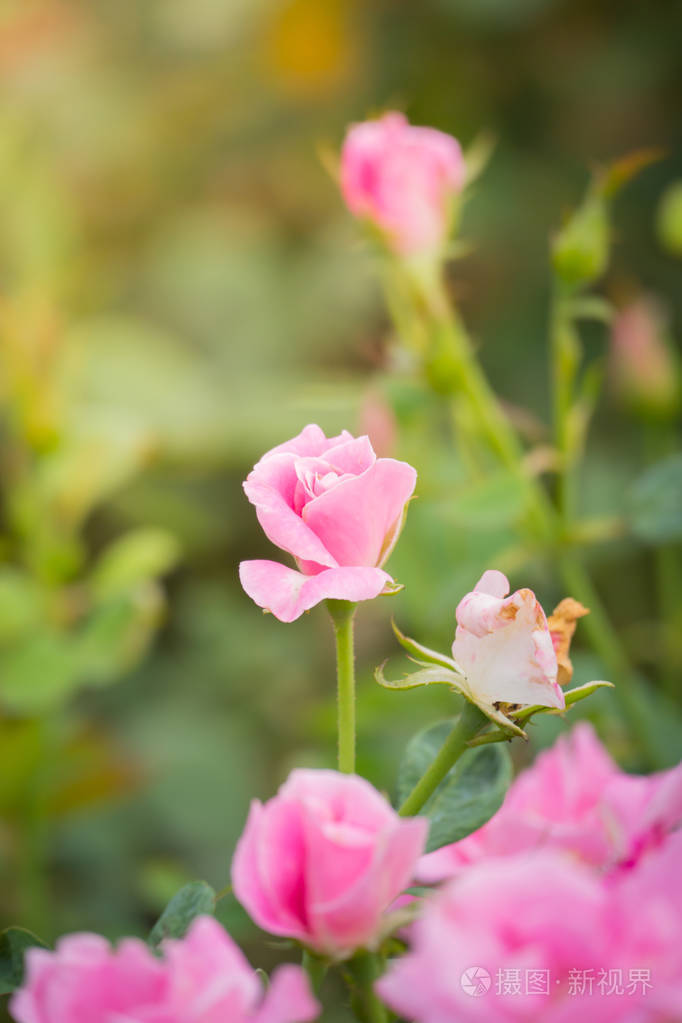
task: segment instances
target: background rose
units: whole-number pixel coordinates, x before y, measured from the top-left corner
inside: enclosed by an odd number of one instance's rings
[[[408,884],[426,839],[428,821],[420,818],[402,819],[373,787],[362,778],[326,770],[295,770],[276,796],[264,804],[254,801],[233,861],[232,878],[236,896],[259,925],[271,933],[295,938],[322,954],[343,958],[359,947],[371,946],[380,934],[383,913]]]
[[[27,973],[24,985],[13,997],[9,1008],[17,1023],[128,1023],[214,1023],[228,1019],[233,1023],[301,1023],[316,1018],[320,1008],[310,994],[307,979],[300,967],[284,966],[275,971],[266,994],[259,979],[235,943],[213,918],[197,917],[184,939],[162,942],[163,959],[157,958],[143,941],[127,938],[114,950],[104,938],[93,934],[76,934],[60,939],[54,952],[31,948],[27,954]]]
[[[386,235],[390,245],[403,255],[438,249],[443,245],[449,232],[453,197],[463,188],[465,168],[460,145],[453,137],[432,128],[412,126],[401,113],[391,112],[379,119],[353,125],[348,132],[341,154],[341,188],[345,201],[353,214],[371,221]]]
[[[543,847],[562,848],[595,867],[612,868],[618,865],[631,865],[648,850],[662,841],[682,820],[682,766],[647,776],[632,775],[622,771],[609,755],[589,723],[581,722],[569,733],[561,736],[550,750],[540,753],[534,763],[517,777],[508,791],[501,809],[482,828],[458,842],[443,847],[423,857],[417,870],[421,882],[430,883],[458,874],[469,865],[484,859],[506,856]]]
[[[682,994],[682,968],[678,950],[682,932],[680,908],[679,836],[673,836],[668,844],[643,861],[641,868],[610,883],[565,853],[547,850],[474,865],[425,905],[424,911],[411,930],[411,949],[376,985],[381,996],[401,1017],[421,1023],[523,1020],[529,1023],[579,1023],[587,1019],[600,1023],[659,1023],[679,1017]],[[463,989],[462,974],[475,965],[488,971],[493,984],[484,996],[475,997]],[[621,972],[622,992],[608,994],[597,985],[612,970]],[[649,971],[650,987],[629,986],[630,971]],[[581,976],[592,977],[592,991],[575,985]],[[526,985],[534,970],[540,991]]]
[[[415,488],[416,471],[406,463],[376,456],[367,437],[354,438],[347,431],[328,439],[318,425],[308,425],[297,437],[272,449],[258,462],[243,485],[248,498],[256,507],[258,519],[269,540],[295,557],[299,571],[275,562],[263,560],[241,562],[240,578],[245,591],[260,606],[272,612],[281,621],[291,621],[324,599],[365,600],[378,596],[393,579],[381,568],[398,538],[407,503]]]

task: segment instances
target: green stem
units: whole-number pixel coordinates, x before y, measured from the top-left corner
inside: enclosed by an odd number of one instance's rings
[[[382,972],[382,962],[379,956],[368,952],[359,952],[348,964],[348,974],[347,978],[352,994],[352,1006],[355,1013],[363,1023],[388,1023],[389,1017],[388,1010],[378,998],[374,991],[374,984]]]
[[[354,639],[353,626],[356,604],[346,601],[329,599],[326,603],[332,618],[336,642],[337,686],[338,770],[345,773],[354,773],[355,769],[356,721],[355,692]]]
[[[304,947],[302,955],[302,965],[309,978],[311,987],[314,993],[319,996],[320,990],[328,968],[328,963],[305,948]]]
[[[523,463],[523,449],[514,428],[502,409],[476,357],[465,327],[450,302],[441,281],[431,277],[420,290],[415,286],[413,301],[422,318],[422,328],[430,332],[429,350],[423,359],[433,387],[455,400],[465,399],[472,416],[491,451],[502,465],[527,482],[529,500],[528,523],[536,540],[554,557],[559,557],[564,583],[573,596],[591,609],[592,615],[585,619],[585,630],[616,686],[615,692],[625,718],[651,763],[657,764],[659,756],[640,711],[636,677],[622,643],[597,595],[586,571],[577,561],[577,553],[566,551],[567,519],[574,513],[574,466],[562,467],[558,511],[553,505],[540,482],[529,476]],[[558,338],[559,321],[564,315],[557,297],[553,309],[552,334],[557,356],[560,345],[564,362],[562,380],[558,381],[559,369],[555,369],[555,421],[561,432],[562,455],[571,447],[566,407],[566,383],[575,370],[577,338]]]
[[[403,803],[398,812],[402,816],[413,816],[419,812],[459,758],[468,747],[468,743],[488,720],[481,710],[474,704],[467,701],[450,734],[428,769]]]

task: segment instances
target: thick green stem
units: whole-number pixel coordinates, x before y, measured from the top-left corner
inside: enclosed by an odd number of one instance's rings
[[[319,996],[321,987],[328,969],[328,963],[323,959],[315,955],[304,947],[302,955],[302,966],[309,978],[311,987],[315,994]]]
[[[332,619],[336,641],[337,691],[338,770],[345,773],[355,773],[355,749],[356,741],[355,702],[354,625],[355,604],[347,601],[335,600],[328,600],[327,605]]]
[[[359,952],[348,964],[348,973],[347,978],[352,994],[352,1008],[359,1019],[364,1023],[388,1023],[389,1017],[388,1011],[378,998],[374,991],[374,984],[382,972],[382,961],[379,956],[368,952]]]
[[[468,743],[486,722],[487,718],[477,706],[467,701],[450,734],[430,766],[399,809],[400,816],[413,816],[419,812],[459,758],[468,747]]]

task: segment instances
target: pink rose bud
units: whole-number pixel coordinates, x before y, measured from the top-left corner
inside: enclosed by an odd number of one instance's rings
[[[522,772],[512,784],[498,813],[480,829],[463,839],[423,856],[416,874],[422,883],[432,883],[460,874],[474,863],[548,847],[561,849],[601,870],[630,867],[682,824],[682,766],[648,776],[638,776],[623,772],[611,758],[588,723],[582,721],[569,733],[560,737],[552,748],[540,754],[531,767]]]
[[[464,188],[465,166],[459,143],[452,137],[432,128],[411,126],[402,114],[393,112],[379,119],[352,125],[348,132],[341,154],[340,180],[343,197],[351,212],[357,217],[368,220],[383,233],[389,246],[400,256],[436,252],[442,248],[450,230],[454,198]]]
[[[680,405],[681,383],[680,368],[674,356],[672,346],[666,337],[666,325],[661,311],[653,301],[642,298],[627,306],[618,313],[613,325],[610,358],[610,376],[615,393],[637,412],[657,416],[673,416]]]
[[[499,571],[490,570],[484,573],[474,590],[461,600],[456,610],[457,629],[452,649],[453,657],[466,675],[467,686],[474,701],[486,704],[505,703],[563,708],[565,704],[563,692],[557,681],[558,664],[552,638],[544,612],[531,589],[521,589],[508,596],[510,587],[507,578]]]
[[[383,797],[364,779],[327,770],[295,770],[273,799],[264,804],[254,800],[232,864],[232,880],[236,896],[259,926],[270,933],[295,938],[318,953],[343,960],[360,947],[372,948],[381,939],[385,912],[409,884],[417,861],[423,850],[429,824],[425,818],[400,818]]]
[[[416,484],[416,471],[407,463],[388,458],[377,458],[367,437],[353,438],[347,431],[328,439],[317,425],[308,425],[297,437],[271,450],[259,460],[244,484],[246,495],[257,511],[258,519],[269,540],[294,557],[298,571],[276,562],[264,560],[241,562],[240,579],[245,592],[261,607],[273,613],[281,621],[290,622],[324,599],[340,599],[354,602],[374,598],[393,583],[392,577],[381,568],[392,550],[401,529],[407,505]]]
[[[419,1023],[486,1023],[585,1023],[657,1023],[682,1018],[682,888],[679,871],[682,834],[677,834],[632,873],[606,883],[598,873],[564,853],[546,850],[473,865],[431,900],[425,900],[423,914],[410,929],[411,948],[375,985],[379,995],[401,1018]]]
[[[267,992],[235,943],[212,917],[198,917],[182,940],[167,940],[162,943],[163,959],[157,958],[143,941],[126,938],[114,950],[104,938],[93,934],[76,934],[60,939],[54,952],[35,948],[26,953],[26,980],[10,1001],[10,1011],[17,1023],[190,1023],[216,1023],[219,1019],[236,1023],[303,1023],[317,1018],[320,1008],[311,994],[305,974],[298,966],[283,966],[275,970]]]

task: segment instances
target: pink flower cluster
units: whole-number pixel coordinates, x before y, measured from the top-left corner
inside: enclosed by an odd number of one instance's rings
[[[612,761],[587,723],[580,724],[515,780],[499,813],[477,832],[459,842],[421,858],[417,873],[422,883],[451,879],[435,896],[425,899],[422,914],[410,931],[410,950],[377,984],[380,995],[398,1014],[418,1023],[442,1023],[454,1019],[467,1023],[485,1019],[577,1023],[587,1019],[605,1023],[668,1023],[682,1014],[682,829],[682,766],[650,776],[627,775]]]
[[[670,770],[647,776],[630,775],[622,771],[610,757],[588,723],[583,722],[558,740],[554,747],[540,754],[530,768],[520,774],[512,784],[500,810],[487,824],[466,838],[423,857],[418,868],[419,879],[427,884],[460,874],[474,863],[542,848],[561,849],[600,869],[632,865],[651,847],[661,843],[668,834],[682,824],[682,765]]]
[[[213,918],[201,917],[194,922],[184,939],[163,941],[163,959],[157,958],[144,943],[136,939],[125,939],[114,950],[104,938],[93,934],[76,934],[60,939],[54,952],[29,948],[26,959],[27,972],[24,986],[15,993],[9,1005],[16,1023],[226,1023],[303,1023],[317,1018],[320,1008],[310,992],[305,974],[299,966],[282,966],[274,972],[267,993],[237,946]]]
[[[410,883],[426,840],[428,822],[421,818],[401,819],[384,798],[364,779],[327,770],[295,770],[273,799],[264,804],[254,801],[233,861],[232,877],[235,894],[257,923],[271,933],[295,938],[321,954],[342,960],[360,947],[373,947],[381,936],[387,909]]]
[[[266,452],[249,475],[243,487],[250,502],[255,505],[259,522],[269,540],[294,557],[298,571],[276,562],[263,560],[241,562],[240,577],[243,588],[258,605],[272,612],[281,621],[290,622],[324,599],[340,599],[354,602],[374,598],[394,582],[381,567],[392,550],[401,529],[406,507],[416,485],[416,472],[409,464],[389,458],[377,458],[367,437],[354,438],[347,431],[328,439],[318,425],[308,425],[298,436]]]
[[[480,1021],[546,1023],[663,1023],[682,1018],[682,885],[680,878],[682,835],[680,831],[644,859],[636,870],[611,876],[606,882],[594,871],[563,852],[549,849],[475,864],[428,901],[410,933],[410,952],[392,965],[376,986],[381,998],[403,1018],[420,1023],[476,1023]]]

